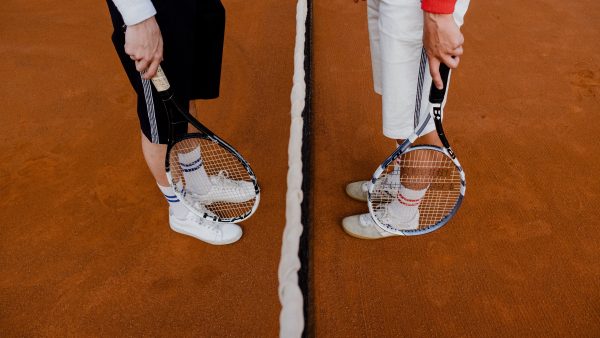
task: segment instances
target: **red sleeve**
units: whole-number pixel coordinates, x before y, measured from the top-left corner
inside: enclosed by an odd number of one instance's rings
[[[456,0],[422,0],[421,7],[424,11],[432,13],[441,14],[453,14]]]

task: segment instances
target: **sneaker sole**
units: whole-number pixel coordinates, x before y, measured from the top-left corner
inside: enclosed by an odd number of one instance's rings
[[[370,240],[383,239],[388,237],[386,237],[374,238],[357,235],[348,231],[347,232],[345,228],[343,228],[344,232],[350,236],[356,238],[364,240]]]
[[[234,243],[238,241],[242,237],[243,233],[242,233],[237,237],[228,241],[224,242],[216,242],[197,237],[195,234],[182,230],[175,228],[171,225],[170,224],[170,228],[175,232],[195,238],[203,242],[213,245],[218,245],[216,246],[222,245],[226,245]]]
[[[346,228],[342,226],[343,231],[350,236],[356,238],[364,240],[376,240],[390,238],[397,237],[400,235],[383,236],[375,238],[371,237],[366,237],[358,235],[347,230],[346,229]]]
[[[254,194],[245,199],[235,200],[215,199],[204,199],[196,197],[194,197],[196,202],[200,203],[202,205],[210,205],[214,203],[220,203],[218,202],[225,203],[235,203],[233,204],[241,203],[245,203],[255,198],[257,196]]]
[[[352,195],[348,189],[347,187],[345,190],[345,191],[348,196],[355,200],[363,202],[367,202],[367,197],[365,196],[366,197],[361,196],[359,197]]]

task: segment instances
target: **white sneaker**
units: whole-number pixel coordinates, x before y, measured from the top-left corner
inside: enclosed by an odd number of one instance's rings
[[[368,198],[368,181],[356,181],[358,182],[353,182],[349,183],[346,187],[346,193],[352,198],[360,201],[364,201],[366,202]]]
[[[349,216],[343,219],[342,223],[344,231],[348,234],[354,237],[362,239],[379,239],[398,235],[388,232],[379,227],[375,222],[369,212],[364,214]]]
[[[358,181],[349,183],[346,187],[346,193],[354,199],[367,202],[368,198],[368,181]],[[399,183],[390,183],[393,179],[387,178],[384,186],[384,192],[391,198],[397,196],[398,191]],[[394,178],[395,181],[399,182],[399,178]]]
[[[392,225],[394,229],[403,230],[414,230],[419,228],[419,217],[420,215],[418,206],[412,207],[401,206],[396,199],[395,201],[387,204],[386,207],[376,211],[378,220],[382,223]]]
[[[243,233],[241,228],[237,224],[215,222],[198,216],[191,212],[188,212],[185,219],[181,219],[176,217],[170,209],[169,216],[169,221],[171,229],[176,232],[193,237],[210,244],[217,245],[222,245],[234,243],[241,238]]]
[[[212,185],[211,190],[205,194],[199,194],[191,192],[193,199],[204,205],[209,205],[215,202],[219,202],[240,203],[248,201],[256,197],[254,184],[251,182],[240,180],[241,181],[229,179],[226,171],[220,171],[218,175],[214,176],[209,176],[209,179]]]
[[[393,236],[397,236],[396,234],[386,231],[376,224],[369,212],[365,214],[350,216],[343,219],[343,228],[345,232],[354,237],[365,239],[378,239]],[[382,223],[394,225],[392,226],[399,230],[414,230],[419,228],[419,212],[418,207],[415,208],[411,208],[402,215],[402,219],[399,217],[394,215],[386,209],[378,210],[378,219],[382,221]]]

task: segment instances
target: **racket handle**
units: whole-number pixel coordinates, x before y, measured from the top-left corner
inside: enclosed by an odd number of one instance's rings
[[[443,89],[441,90],[438,89],[432,81],[431,88],[429,98],[430,103],[436,103],[440,104],[443,103],[445,96],[450,70],[448,66],[441,62],[439,71],[443,82]]]
[[[165,92],[169,90],[170,89],[170,85],[166,76],[163,70],[159,64],[159,66],[155,76],[151,79],[154,85],[158,92]]]

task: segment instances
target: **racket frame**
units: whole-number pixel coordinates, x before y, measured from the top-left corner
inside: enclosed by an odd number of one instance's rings
[[[168,144],[165,160],[165,167],[167,178],[172,185],[173,179],[172,171],[170,169],[170,153],[172,149],[177,143],[186,139],[197,138],[202,138],[217,143],[231,154],[237,158],[247,171],[253,183],[256,196],[252,209],[242,215],[235,217],[224,218],[222,217],[216,217],[207,213],[198,212],[197,208],[189,204],[185,198],[185,194],[180,193],[177,189],[174,189],[174,193],[183,204],[187,207],[189,211],[199,216],[216,222],[237,223],[242,221],[252,216],[257,209],[260,201],[260,188],[257,182],[256,176],[249,165],[234,148],[214,134],[212,136],[208,134],[200,132],[201,133],[187,133],[176,138]]]
[[[175,122],[172,116],[173,112],[167,107],[166,107],[169,124],[169,141],[165,158],[165,171],[170,184],[172,185],[173,179],[170,161],[170,153],[173,147],[180,141],[192,138],[203,138],[219,144],[224,149],[237,158],[247,171],[255,190],[256,197],[252,209],[244,214],[236,217],[231,217],[225,218],[211,215],[207,213],[199,212],[196,207],[190,205],[185,199],[185,194],[180,193],[177,189],[173,189],[175,194],[188,210],[196,215],[216,222],[231,223],[237,223],[249,218],[257,210],[260,200],[260,188],[255,174],[248,162],[230,145],[225,141],[219,137],[195,118],[186,110],[179,107],[173,98],[174,94],[170,89],[166,89],[169,96],[160,95],[164,103],[170,101],[180,115],[184,117],[186,121],[198,130],[198,132],[188,133],[181,135],[176,135],[174,127],[177,124],[186,122]],[[166,82],[166,77],[161,67],[159,65],[159,72]],[[166,86],[170,87],[167,82]]]
[[[368,207],[372,218],[377,225],[384,230],[398,235],[407,236],[423,235],[434,231],[445,225],[456,213],[463,201],[466,190],[466,180],[464,171],[449,143],[445,135],[442,124],[442,117],[443,105],[450,73],[448,67],[442,63],[440,67],[440,71],[445,89],[439,90],[432,83],[430,96],[428,113],[418,126],[414,132],[389,156],[385,160],[375,171],[370,181],[368,181]],[[391,163],[404,154],[417,150],[422,150],[424,149],[437,151],[450,158],[457,169],[459,173],[461,186],[460,189],[460,194],[453,208],[447,215],[434,225],[422,229],[400,230],[381,223],[375,215],[375,208],[372,202],[372,196],[375,185],[378,179]],[[433,119],[436,131],[444,147],[432,145],[417,145],[413,146],[413,144],[421,135],[431,120]]]

